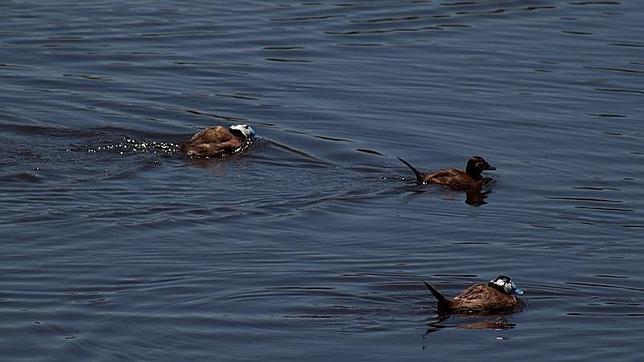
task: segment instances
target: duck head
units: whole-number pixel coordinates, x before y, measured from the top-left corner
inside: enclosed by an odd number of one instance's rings
[[[469,159],[466,168],[466,173],[470,176],[476,180],[481,180],[481,173],[486,170],[496,170],[496,167],[491,166],[486,160],[479,156],[474,156]]]
[[[255,135],[256,134],[254,130],[251,126],[243,124],[238,124],[229,127],[230,132],[236,135],[241,136],[242,136],[247,139],[252,139]]]
[[[500,275],[495,278],[488,283],[488,285],[506,294],[512,294],[521,295],[524,293],[522,289],[518,288],[516,284],[512,280],[509,276]]]

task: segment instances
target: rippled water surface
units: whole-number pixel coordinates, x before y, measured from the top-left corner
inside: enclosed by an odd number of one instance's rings
[[[380,360],[635,360],[644,353],[644,242],[644,3],[635,0],[337,1],[28,1],[0,2],[0,355],[7,360],[239,360]],[[500,274],[509,274],[525,291],[526,310],[506,316],[440,318],[421,280],[431,281],[447,295]],[[477,153],[498,168],[489,174],[495,181],[487,198],[472,202],[462,193],[414,185],[413,174],[395,158],[403,157],[423,170],[460,166]],[[202,127],[250,123],[260,136],[247,152],[221,160],[189,160],[177,151],[177,145]]]

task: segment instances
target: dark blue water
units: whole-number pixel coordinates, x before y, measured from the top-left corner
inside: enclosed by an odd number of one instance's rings
[[[636,360],[643,354],[644,316],[644,4],[635,0],[605,1],[256,1],[104,1],[81,2],[5,1],[0,4],[0,351],[3,360],[162,360],[290,361],[416,360]],[[431,281],[447,295],[500,274],[509,274],[525,291],[526,310],[512,315],[440,319],[421,280]],[[463,193],[413,185],[412,173],[395,159],[400,156],[426,170],[448,166],[461,167],[476,153],[496,166],[494,187],[482,206],[469,206]],[[175,145],[205,126],[250,123],[261,137],[247,153],[219,161],[190,160],[177,153]]]

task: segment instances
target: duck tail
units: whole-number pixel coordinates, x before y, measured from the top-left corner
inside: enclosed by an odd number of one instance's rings
[[[449,305],[449,300],[442,295],[437,289],[430,284],[424,281],[423,282],[424,284],[438,301],[438,308],[441,309],[447,308]]]
[[[399,160],[413,171],[417,179],[417,184],[420,185],[424,183],[423,176],[424,175],[409,163],[403,159],[399,157],[398,156],[398,160]]]

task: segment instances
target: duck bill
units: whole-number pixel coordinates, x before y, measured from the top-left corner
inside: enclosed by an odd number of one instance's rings
[[[496,170],[496,167],[490,165],[486,167],[486,170]]]
[[[515,288],[513,292],[517,295],[523,295],[524,293],[525,292],[521,289],[517,287],[518,288]]]

